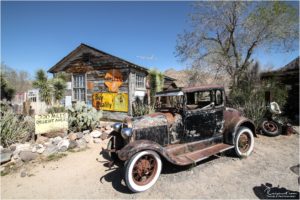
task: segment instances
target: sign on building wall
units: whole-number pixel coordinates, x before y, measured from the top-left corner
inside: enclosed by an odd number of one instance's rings
[[[104,82],[108,89],[108,91],[113,92],[118,92],[119,88],[123,83],[123,78],[122,74],[119,70],[115,69],[110,69],[106,74],[104,78],[105,78],[105,82]]]
[[[128,112],[128,94],[126,93],[94,93],[92,98],[93,100],[93,107],[94,107],[99,110],[112,111],[124,112]]]
[[[62,131],[66,131],[68,128],[68,113],[53,113],[55,114],[39,115],[35,115],[35,133],[38,134],[55,132]]]

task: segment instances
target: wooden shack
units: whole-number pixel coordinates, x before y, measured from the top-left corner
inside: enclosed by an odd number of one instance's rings
[[[287,102],[284,109],[286,115],[291,119],[299,123],[299,56],[292,61],[286,65],[281,68],[277,70],[266,72],[261,74],[261,78],[262,80],[273,79],[277,80],[283,84],[286,88],[288,91],[288,97]]]
[[[132,114],[132,105],[137,97],[143,98],[147,94],[146,83],[146,78],[149,71],[145,68],[92,47],[85,44],[81,44],[75,49],[47,71],[55,76],[61,72],[66,72],[68,79],[68,89],[66,93],[65,104],[67,106],[78,101],[84,101],[87,105],[92,106],[99,110],[103,110],[104,117],[111,119],[121,120],[125,117]]]

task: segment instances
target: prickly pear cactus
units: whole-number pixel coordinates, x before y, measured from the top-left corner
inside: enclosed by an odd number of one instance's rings
[[[89,108],[84,102],[77,102],[73,107],[68,109],[69,117],[69,130],[74,131],[92,130],[93,129],[100,124],[100,120],[102,116],[102,112],[98,111],[94,108],[93,107]]]

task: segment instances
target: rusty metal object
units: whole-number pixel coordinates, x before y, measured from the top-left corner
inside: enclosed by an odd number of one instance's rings
[[[138,159],[133,168],[132,175],[133,181],[138,185],[145,185],[152,181],[155,176],[156,172],[157,172],[158,166],[156,159],[151,155],[145,155]]]
[[[127,160],[135,154],[143,150],[152,150],[156,152],[165,158],[165,159],[174,164],[183,166],[195,163],[210,156],[233,147],[232,145],[225,144],[221,143],[217,143],[213,140],[203,141],[199,141],[191,143],[181,144],[170,145],[165,148],[154,142],[147,140],[138,140],[126,145],[122,150],[118,151],[118,155],[119,159],[124,161]]]

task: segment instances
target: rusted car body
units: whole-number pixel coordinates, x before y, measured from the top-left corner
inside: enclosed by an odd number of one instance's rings
[[[126,183],[131,190],[135,192],[143,191],[152,186],[156,173],[160,172],[157,165],[161,162],[157,159],[163,158],[171,163],[182,166],[192,164],[204,159],[217,153],[230,149],[235,148],[237,155],[241,157],[247,157],[252,152],[254,143],[255,127],[251,120],[244,117],[237,110],[230,108],[226,108],[226,100],[223,86],[203,86],[201,87],[193,87],[157,93],[156,96],[157,102],[155,106],[157,112],[148,115],[126,119],[124,123],[117,123],[113,125],[114,130],[111,134],[108,150],[114,157],[126,162]]]

